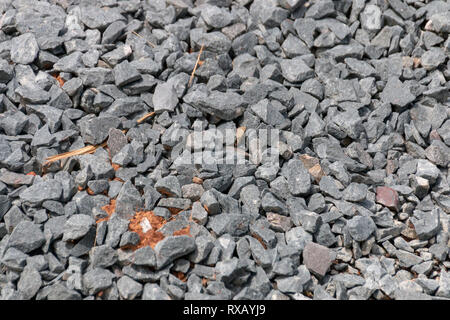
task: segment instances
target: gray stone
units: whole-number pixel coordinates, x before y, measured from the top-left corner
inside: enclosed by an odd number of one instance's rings
[[[246,103],[242,96],[236,93],[228,91],[227,92],[213,91],[209,93],[199,90],[194,90],[183,97],[184,101],[203,112],[207,113],[225,120],[232,120],[243,114]]]
[[[14,229],[9,239],[7,246],[10,248],[15,248],[26,253],[30,252],[39,248],[45,243],[45,239],[44,235],[39,226],[29,221],[21,221]]]
[[[20,195],[20,199],[25,203],[35,206],[41,205],[43,201],[48,200],[60,200],[63,190],[60,182],[52,179],[48,179],[50,180],[45,180],[41,182],[34,184],[23,191]]]
[[[155,112],[157,113],[161,113],[165,111],[173,112],[178,104],[178,98],[175,90],[172,84],[168,83],[161,83],[156,86],[152,99]]]
[[[328,195],[336,199],[340,199],[342,196],[342,194],[340,190],[340,184],[336,180],[329,176],[325,176],[320,179],[319,186],[321,191],[327,195]]]
[[[408,268],[419,264],[423,262],[422,258],[414,254],[401,250],[396,250],[395,254],[399,261],[400,265],[406,268]]]
[[[108,288],[113,284],[113,280],[116,276],[108,270],[101,268],[94,268],[84,274],[82,279],[84,288],[89,295],[93,295],[99,292]]]
[[[132,300],[141,295],[141,294],[143,290],[143,285],[127,276],[122,276],[117,282],[117,288],[121,297],[126,300]]]
[[[306,195],[310,193],[311,185],[311,180],[310,175],[308,171],[301,160],[292,159],[288,162],[287,167],[287,178],[289,190],[293,196],[301,196]]]
[[[357,241],[364,241],[368,239],[374,232],[376,230],[376,226],[372,218],[365,216],[356,216],[351,219],[347,221],[347,227],[350,234],[353,239]]]
[[[156,256],[154,251],[151,247],[147,246],[135,250],[134,254],[134,258],[133,263],[136,265],[142,266],[155,267],[156,265]]]
[[[29,64],[33,62],[36,58],[39,51],[39,47],[35,37],[33,33],[26,33],[12,39],[11,42],[11,60],[16,63],[25,64]]]
[[[5,251],[1,260],[1,263],[5,266],[11,270],[19,272],[21,272],[24,268],[27,262],[28,255],[21,251],[13,247],[9,248]]]
[[[123,184],[118,196],[117,196],[115,212],[122,218],[131,218],[135,213],[143,208],[143,201],[140,193],[135,187],[129,179]]]
[[[144,287],[142,295],[142,300],[171,300],[170,296],[163,290],[161,288],[158,284],[154,283],[146,283]]]
[[[100,117],[91,117],[84,120],[80,121],[80,132],[83,139],[85,143],[93,144],[94,145],[102,143],[108,136],[110,128],[117,128],[120,123],[120,119],[114,116],[105,115]]]
[[[196,247],[194,239],[191,237],[182,235],[184,236],[170,236],[157,243],[155,247],[155,251],[157,259],[157,265],[158,269],[160,269],[176,259],[188,254],[194,251]]]
[[[32,299],[37,293],[42,285],[42,281],[40,273],[35,269],[31,267],[26,267],[22,273],[19,280],[17,284],[17,290],[22,293],[25,299]]]
[[[155,184],[155,189],[160,193],[166,196],[173,197],[182,197],[182,192],[181,187],[179,181],[175,176],[171,175],[170,175],[158,180]]]
[[[105,241],[105,243],[113,248],[114,248],[118,245],[119,245],[122,234],[126,232],[128,229],[129,221],[121,218],[117,214],[113,214],[109,220],[108,219],[107,228],[107,233]]]
[[[322,220],[320,215],[314,212],[299,208],[294,211],[290,211],[290,215],[293,223],[297,226],[301,226],[307,231],[313,233],[315,233],[318,229],[322,223]]]
[[[91,217],[87,215],[81,214],[77,214],[70,217],[65,223],[64,228],[63,241],[70,241],[77,240],[81,238],[87,234],[91,228],[93,228],[95,224],[95,220]]]
[[[89,257],[91,265],[95,268],[97,267],[100,268],[106,268],[112,266],[113,264],[117,262],[118,257],[116,251],[109,246],[107,245],[98,245],[94,247],[89,251]]]
[[[110,153],[112,159],[128,142],[128,141],[124,133],[120,130],[114,128],[110,128],[109,130],[107,143]]]
[[[297,82],[301,82],[313,77],[315,72],[309,67],[307,65],[301,58],[296,57],[292,59],[285,59],[280,62],[281,69],[284,78],[290,82],[296,83]]]
[[[415,231],[417,235],[420,240],[427,240],[431,238],[436,235],[440,228],[440,214],[441,210],[439,208],[435,208],[430,212],[425,212],[417,210],[414,213],[414,217],[411,218],[411,221],[414,226]]]
[[[305,231],[304,228],[300,227],[296,227],[289,230],[291,231],[286,232],[286,243],[290,246],[294,247],[295,248],[300,252],[302,252],[307,243],[314,241],[312,235]]]
[[[121,87],[133,82],[141,79],[142,77],[138,71],[126,60],[114,66],[114,74],[115,82],[116,86]]]
[[[382,13],[379,7],[375,5],[366,5],[363,12],[362,12],[360,16],[361,22],[363,28],[369,31],[377,31],[381,29],[383,21],[382,18]]]
[[[359,202],[365,200],[367,195],[368,188],[365,184],[355,183],[351,183],[343,192],[343,199],[349,201],[355,202]]]
[[[249,222],[249,216],[238,213],[223,213],[213,216],[209,217],[207,227],[212,229],[213,232],[219,236],[228,233],[233,236],[242,236],[248,232]]]
[[[436,292],[436,296],[447,298],[450,298],[450,273],[443,270],[442,270],[440,274],[439,285],[439,287],[437,291]]]
[[[390,103],[396,106],[400,107],[404,107],[415,100],[416,97],[410,92],[409,88],[396,77],[390,77],[383,90],[380,96],[383,102]]]

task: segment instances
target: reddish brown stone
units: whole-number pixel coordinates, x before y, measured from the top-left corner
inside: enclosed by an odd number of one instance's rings
[[[333,251],[326,247],[312,242],[308,242],[303,251],[303,262],[310,272],[317,276],[321,277],[325,276],[329,269],[336,255]]]
[[[399,199],[397,191],[385,186],[381,187],[377,187],[376,192],[376,202],[390,209],[398,211],[399,201]]]
[[[301,154],[299,158],[303,163],[306,169],[309,169],[313,167],[318,164],[319,164],[319,159],[312,157],[306,154]]]
[[[442,141],[442,140],[438,132],[436,131],[438,130],[433,130],[431,131],[430,132],[429,137],[430,141],[435,140],[437,140]]]

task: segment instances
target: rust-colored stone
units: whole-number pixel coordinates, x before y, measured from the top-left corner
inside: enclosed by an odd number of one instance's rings
[[[116,201],[115,199],[111,199],[109,205],[104,205],[106,206],[101,207],[102,210],[106,212],[108,216],[104,218],[99,219],[95,222],[97,223],[101,223],[100,222],[109,220],[110,216],[114,213],[116,205]]]
[[[310,174],[315,180],[318,184],[319,183],[322,177],[326,175],[325,174],[320,165],[321,164],[317,164],[315,165],[309,169],[308,170]]]
[[[131,247],[132,251],[148,245],[153,248],[155,247],[158,242],[164,239],[164,235],[158,231],[166,222],[162,217],[157,216],[151,211],[139,211],[141,212],[136,212],[135,216],[130,220],[129,230],[138,234],[140,238],[140,242],[135,246]],[[152,228],[148,230],[143,230],[142,223],[146,219]]]
[[[380,187],[377,187],[376,192],[376,202],[392,210],[398,211],[399,201],[398,193],[394,189],[384,186]]]
[[[191,236],[190,231],[190,225],[186,226],[186,227],[179,230],[173,232],[173,236],[177,236],[184,235]]]

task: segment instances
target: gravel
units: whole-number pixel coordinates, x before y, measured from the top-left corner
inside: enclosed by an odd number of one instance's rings
[[[2,4],[2,43],[0,50],[0,299],[70,300],[279,299],[366,299],[450,299],[449,252],[450,191],[448,174],[450,141],[449,60],[450,5],[443,1],[335,1],[331,0],[123,1],[38,1],[7,1]],[[89,152],[64,156],[87,146]],[[59,160],[47,161],[50,157],[62,154]]]

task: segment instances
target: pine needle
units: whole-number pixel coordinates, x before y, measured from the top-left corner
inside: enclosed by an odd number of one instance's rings
[[[195,73],[199,64],[201,55],[203,51],[204,45],[203,43],[202,45],[197,58],[196,63],[192,72],[188,83],[188,87],[190,87],[192,83],[194,76]]]
[[[89,145],[91,146],[86,146],[82,148],[64,153],[48,157],[45,161],[44,166],[53,162],[61,160],[70,157],[85,154],[91,153],[95,152],[98,148],[106,146],[106,142],[103,143],[95,146]]]
[[[153,116],[155,113],[156,112],[151,112],[149,113],[148,113],[142,117],[137,120],[137,122],[140,124],[141,123],[148,118]]]
[[[157,46],[151,42],[143,37],[143,36],[134,31],[131,31],[133,34],[145,40],[147,44],[148,44],[152,47],[154,48]]]
[[[104,147],[107,145],[107,141],[95,146],[92,145],[86,146],[82,148],[75,150],[56,155],[47,158],[45,164],[44,162],[44,167],[56,161],[57,161],[74,156],[85,154],[87,154],[95,152],[98,148]],[[137,120],[138,125],[148,118],[153,116],[156,112],[151,112],[146,114],[142,117]],[[128,131],[125,130],[121,130],[124,134]]]

